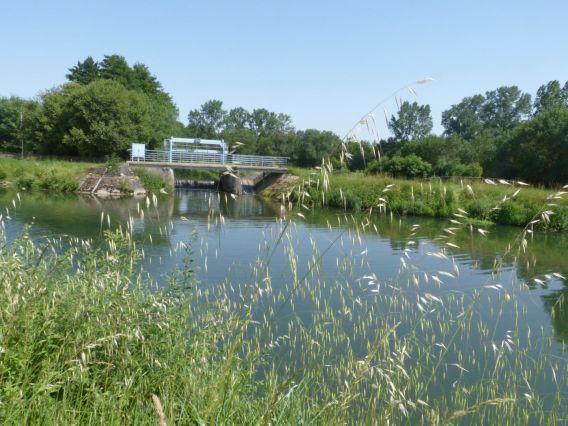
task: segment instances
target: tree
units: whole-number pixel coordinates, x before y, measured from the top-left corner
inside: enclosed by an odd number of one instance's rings
[[[540,113],[531,120],[519,124],[506,138],[500,145],[497,152],[497,161],[503,165],[502,170],[504,177],[516,178],[535,183],[549,184],[568,184],[568,169],[565,164],[568,157],[568,107],[561,106]]]
[[[288,156],[290,156],[293,162],[303,167],[311,167],[319,165],[324,157],[329,157],[333,149],[341,143],[341,139],[334,133],[329,131],[321,131],[313,129],[306,129],[308,130],[296,132],[296,145],[290,148]]]
[[[432,130],[433,124],[429,105],[420,105],[416,102],[411,103],[405,101],[401,104],[397,117],[391,116],[389,123],[389,128],[392,132],[396,141],[401,142],[412,140],[419,140],[427,136]]]
[[[534,103],[534,114],[536,115],[561,106],[568,106],[568,81],[562,89],[558,80],[549,81],[546,85],[541,85],[537,91]]]
[[[278,114],[271,112],[264,108],[257,109],[254,109],[250,117],[249,127],[258,135],[274,132],[280,132],[284,133],[293,131],[293,129],[290,116],[283,114]]]
[[[22,142],[25,144],[25,151],[33,150],[32,140],[31,125],[36,112],[40,107],[38,102],[31,100],[27,100],[16,97],[10,97],[8,98],[0,98],[0,151],[15,152],[21,152]]]
[[[243,129],[247,128],[252,119],[250,113],[245,109],[241,107],[237,107],[230,110],[227,115],[225,119],[225,129]]]
[[[482,95],[477,95],[464,98],[460,103],[453,105],[447,110],[442,113],[442,125],[445,129],[444,134],[448,136],[455,135],[467,140],[471,140],[480,134],[484,128],[483,115],[483,108],[486,98]]]
[[[136,91],[147,97],[149,113],[153,124],[153,131],[144,142],[153,148],[159,145],[162,140],[176,132],[179,127],[177,122],[178,110],[169,94],[164,91],[160,82],[151,73],[146,65],[137,63],[130,67],[124,57],[119,55],[106,55],[100,63],[95,62],[91,56],[71,69],[67,77],[70,81],[85,85],[101,79],[111,80],[120,83],[124,88]]]
[[[37,118],[38,128],[42,138],[42,151],[46,153],[102,157],[111,154],[124,155],[134,140],[146,143],[153,138],[154,124],[151,115],[151,105],[147,97],[136,91],[127,89],[117,81],[100,79],[85,85],[71,83],[45,94],[42,99],[43,106],[41,116]]]
[[[77,65],[69,69],[69,74],[65,75],[69,81],[78,83],[83,84],[87,84],[99,78],[101,73],[99,65],[90,55],[82,62],[78,61]]]
[[[497,133],[512,129],[514,127],[524,119],[529,117],[532,105],[530,95],[520,91],[517,86],[503,86],[495,90],[486,92],[485,101],[483,105],[482,116],[485,127],[490,129]]]
[[[210,100],[201,105],[200,109],[190,111],[188,115],[188,131],[195,137],[210,138],[214,138],[222,131],[227,112],[223,108],[223,102],[219,100]]]

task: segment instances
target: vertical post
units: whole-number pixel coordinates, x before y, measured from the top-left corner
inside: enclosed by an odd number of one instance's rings
[[[173,144],[172,139],[174,138],[170,138],[169,143],[169,163],[172,163],[172,156],[173,148]]]
[[[24,143],[22,130],[23,128],[23,112],[24,111],[20,110],[20,135],[21,153],[21,157],[23,160],[24,156]]]

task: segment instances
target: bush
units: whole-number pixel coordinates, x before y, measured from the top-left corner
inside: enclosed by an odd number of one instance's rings
[[[483,176],[483,170],[482,166],[478,163],[471,163],[466,165],[462,164],[458,164],[455,169],[454,176],[471,177],[479,178]]]
[[[383,162],[379,160],[374,160],[368,164],[366,171],[367,174],[379,174],[383,172],[382,166]]]
[[[162,188],[166,188],[167,186],[163,178],[158,174],[146,169],[142,168],[134,169],[134,173],[140,180],[145,189],[149,193],[158,194]]]
[[[0,168],[0,181],[4,180],[5,178],[6,180],[7,174],[4,170]]]
[[[106,157],[106,161],[105,166],[108,170],[109,171],[113,173],[117,173],[120,169],[122,162],[120,158],[114,153],[109,156]]]
[[[431,175],[432,171],[432,165],[414,154],[405,157],[397,156],[384,160],[383,165],[383,170],[395,177],[406,177],[410,178],[427,177]]]
[[[482,166],[478,163],[463,164],[457,161],[449,160],[445,158],[439,159],[434,168],[434,174],[438,176],[447,177],[453,176],[468,177],[481,177],[483,174],[483,170]]]

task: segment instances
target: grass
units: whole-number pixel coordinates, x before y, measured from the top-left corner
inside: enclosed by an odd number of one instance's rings
[[[171,273],[166,285],[158,286],[139,263],[146,253],[133,240],[134,218],[113,231],[103,213],[100,224],[105,236],[100,246],[73,238],[31,240],[25,231],[18,239],[0,245],[0,381],[0,418],[4,424],[156,424],[158,404],[168,424],[488,424],[556,424],[568,416],[566,359],[553,355],[553,340],[531,323],[521,298],[526,286],[514,277],[509,282],[499,272],[504,257],[523,262],[530,247],[529,228],[523,230],[518,241],[496,258],[495,269],[484,285],[458,291],[443,291],[445,282],[459,275],[462,267],[452,256],[452,245],[472,230],[465,224],[454,224],[451,234],[440,236],[437,251],[429,254],[440,261],[435,271],[420,266],[423,253],[405,249],[397,275],[381,281],[373,274],[354,276],[354,262],[365,262],[360,232],[370,227],[368,220],[352,218],[346,230],[321,247],[312,241],[310,254],[298,253],[295,240],[307,237],[296,233],[293,221],[284,220],[264,230],[266,238],[246,284],[227,282],[204,288],[193,278],[191,241],[177,243],[175,252],[186,252],[184,264]],[[274,285],[269,265],[274,255],[288,258],[282,287]],[[322,260],[334,248],[344,247],[348,239],[354,247],[337,259],[335,272],[324,269]],[[223,223],[221,212],[210,210],[210,223]],[[409,228],[408,238],[419,238],[419,225]],[[505,318],[513,318],[514,328],[505,330]]]
[[[542,212],[542,207],[548,204],[557,204],[549,221],[538,223],[539,227],[557,231],[568,231],[568,202],[561,199],[550,199],[551,191],[517,185],[507,185],[497,182],[493,185],[480,181],[466,181],[448,182],[441,180],[412,180],[396,179],[381,175],[366,175],[362,173],[327,173],[328,188],[324,189],[322,172],[303,169],[291,168],[290,172],[301,177],[303,182],[294,192],[293,197],[296,201],[302,198],[302,203],[333,207],[350,211],[371,210],[406,215],[446,218],[452,218],[458,208],[467,211],[469,220],[482,221],[477,223],[523,226],[532,220]],[[309,198],[301,197],[306,192]]]
[[[140,180],[145,189],[148,193],[159,194],[163,189],[167,192],[171,191],[171,188],[169,188],[162,176],[157,173],[152,171],[145,168],[134,168],[133,172]]]
[[[175,171],[175,175],[176,179],[190,180],[203,181],[218,181],[220,176],[219,171],[201,170],[187,170],[181,169]]]
[[[79,162],[49,160],[19,159],[0,157],[0,180],[4,182],[6,186],[12,187],[22,190],[43,190],[57,192],[75,192],[78,188],[80,179],[94,164]]]

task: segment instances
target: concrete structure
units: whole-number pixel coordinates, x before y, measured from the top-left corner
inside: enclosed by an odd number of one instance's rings
[[[169,167],[173,169],[212,170],[224,171],[230,169],[237,169],[241,170],[280,173],[287,172],[287,157],[262,156],[231,154],[227,152],[227,144],[223,141],[198,139],[172,138],[165,141],[163,150],[147,150],[143,144],[133,144],[129,164],[136,166],[159,167]]]
[[[287,173],[287,157],[281,157],[232,154],[228,153],[228,146],[224,141],[220,140],[181,138],[172,137],[164,140],[164,150],[147,150],[143,144],[133,143],[129,165],[138,167],[143,166],[151,169],[155,172],[161,174],[168,183],[175,183],[174,169],[195,170],[215,170],[220,172],[221,189],[227,192],[238,194],[243,192],[242,182],[238,175],[238,170],[261,172],[262,178]]]

